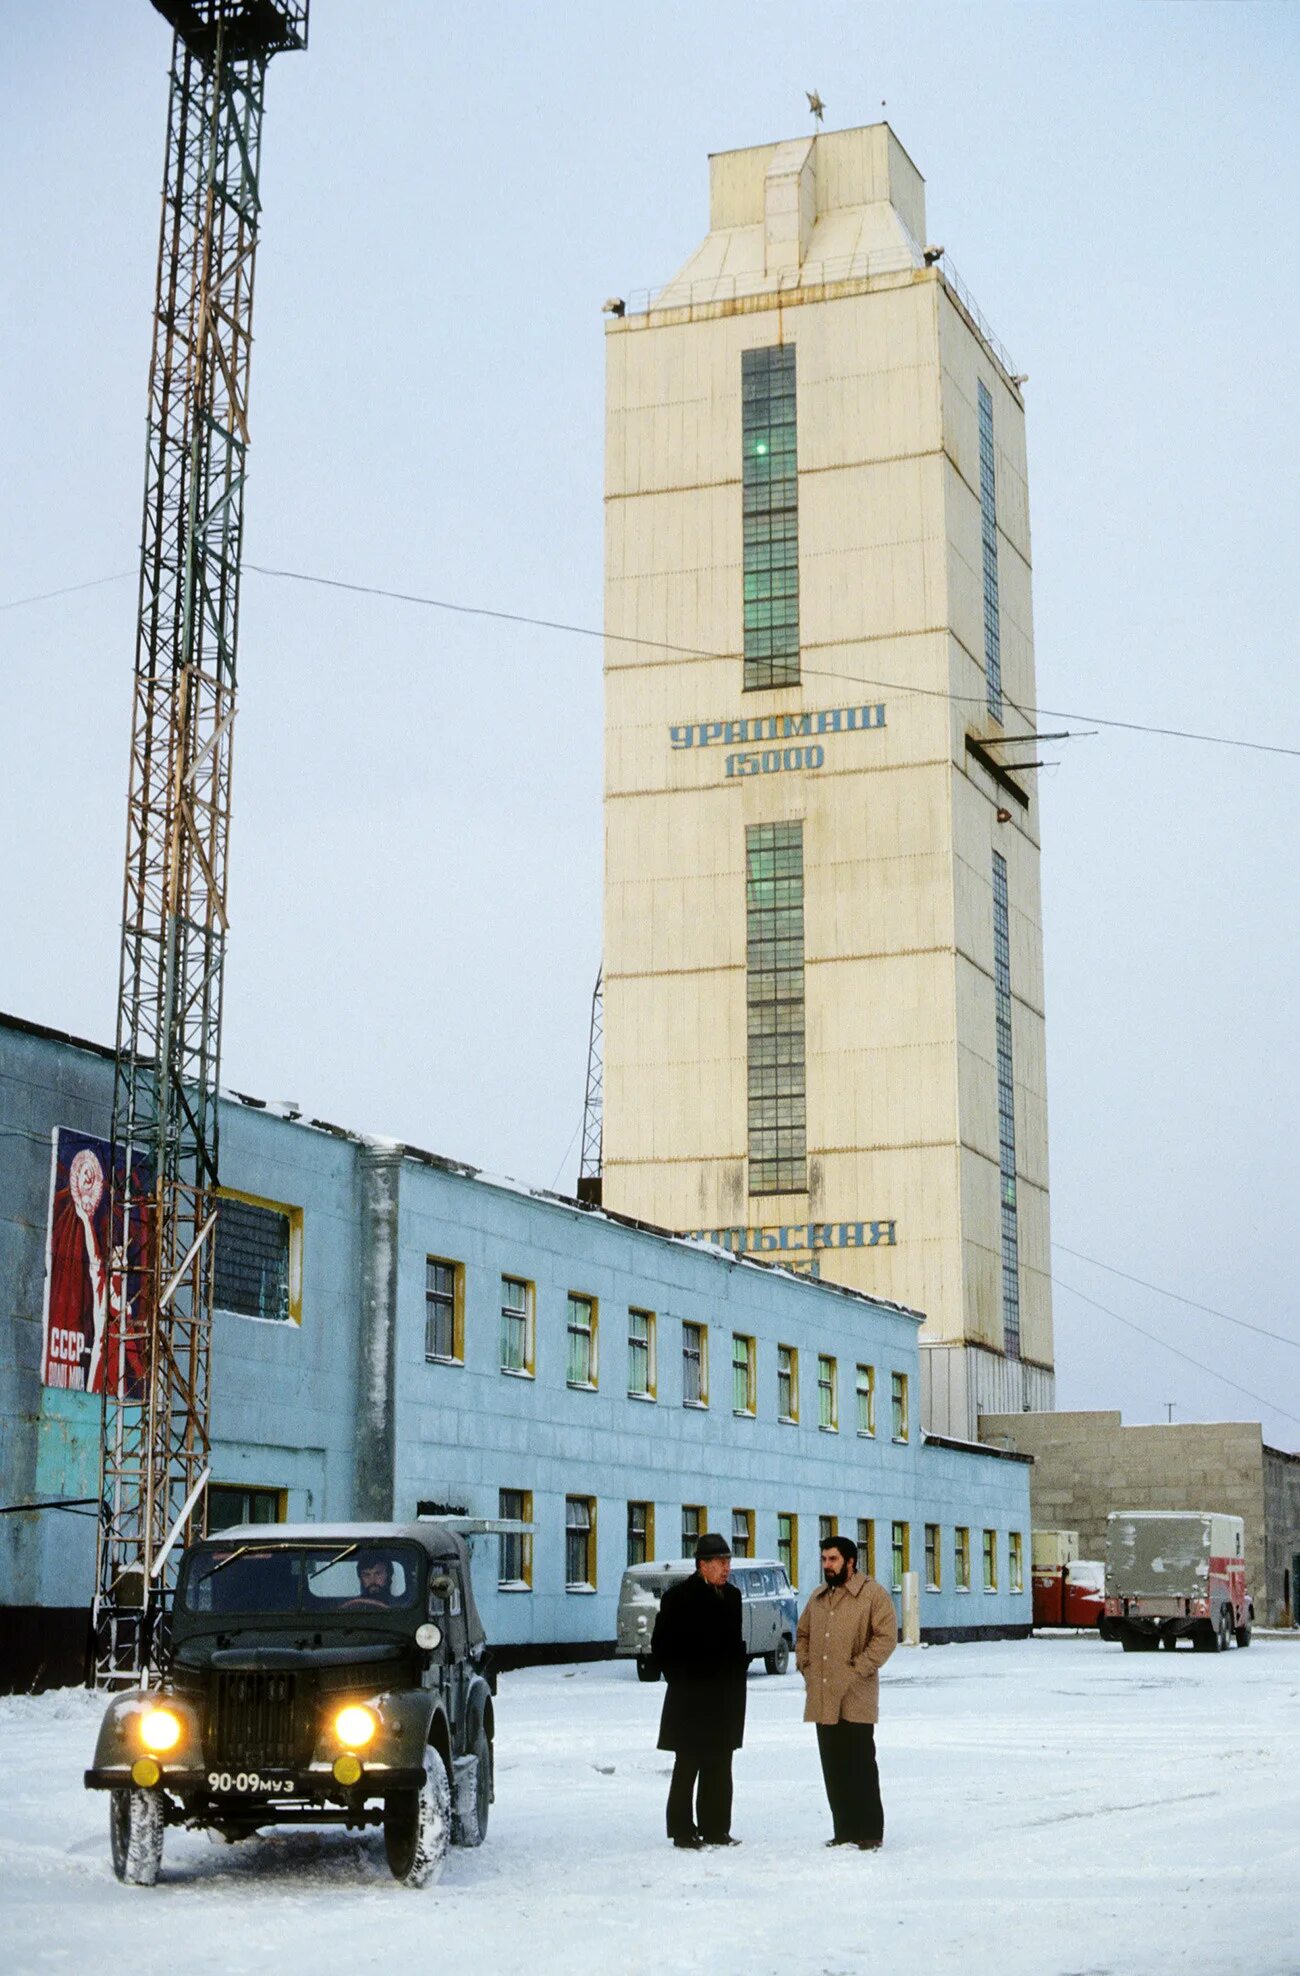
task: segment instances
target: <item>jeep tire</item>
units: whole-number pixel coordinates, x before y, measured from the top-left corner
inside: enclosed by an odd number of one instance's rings
[[[636,1662],[636,1667],[639,1680],[646,1683],[657,1682],[660,1678],[660,1669],[657,1662],[648,1656],[638,1655]]]
[[[144,1789],[133,1785],[110,1792],[110,1846],[113,1868],[118,1881],[128,1885],[151,1886],[156,1883],[162,1858],[165,1821],[163,1794],[158,1788]]]
[[[475,1737],[471,1755],[456,1761],[452,1839],[458,1846],[472,1848],[482,1844],[487,1832],[492,1791],[492,1749],[485,1727],[480,1724]]]
[[[764,1665],[768,1675],[783,1675],[787,1672],[789,1664],[789,1640],[784,1634],[774,1650],[764,1655]]]
[[[420,1888],[439,1879],[450,1843],[452,1819],[451,1790],[445,1764],[438,1750],[427,1747],[424,1754],[424,1783],[418,1789],[393,1792],[385,1799],[383,1828],[386,1858],[393,1877],[406,1887]]]

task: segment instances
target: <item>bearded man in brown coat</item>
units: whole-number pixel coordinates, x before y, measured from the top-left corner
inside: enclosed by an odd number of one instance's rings
[[[875,1724],[878,1719],[878,1671],[897,1645],[898,1629],[892,1600],[880,1584],[856,1571],[858,1549],[852,1539],[836,1534],[820,1546],[824,1582],[813,1592],[797,1624],[796,1664],[806,1683],[805,1720],[816,1724],[821,1767],[833,1822],[831,1846],[854,1845],[866,1852],[881,1848],[884,1824],[875,1745]]]

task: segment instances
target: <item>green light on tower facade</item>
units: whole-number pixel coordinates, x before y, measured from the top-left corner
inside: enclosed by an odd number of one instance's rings
[[[761,440],[756,442],[755,451],[758,456],[765,456],[768,452],[768,445],[766,441]]]

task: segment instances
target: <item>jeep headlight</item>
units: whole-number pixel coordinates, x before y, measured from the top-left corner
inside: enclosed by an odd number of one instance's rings
[[[155,1708],[148,1711],[140,1721],[139,1730],[140,1739],[145,1748],[156,1754],[162,1754],[173,1750],[181,1740],[183,1725],[179,1716],[172,1711],[164,1708]]]
[[[369,1745],[378,1730],[378,1719],[367,1706],[353,1704],[341,1709],[335,1720],[335,1733],[340,1743],[351,1749],[359,1749]]]

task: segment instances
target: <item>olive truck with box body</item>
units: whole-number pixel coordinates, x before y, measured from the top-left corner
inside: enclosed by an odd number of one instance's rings
[[[1125,1651],[1173,1647],[1187,1637],[1198,1651],[1221,1651],[1233,1645],[1250,1646],[1254,1609],[1246,1586],[1242,1519],[1221,1513],[1125,1510],[1110,1513],[1107,1520],[1105,1600],[1099,1627],[1103,1639],[1120,1641]]]

